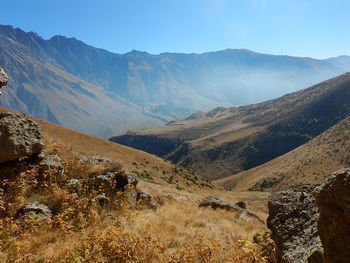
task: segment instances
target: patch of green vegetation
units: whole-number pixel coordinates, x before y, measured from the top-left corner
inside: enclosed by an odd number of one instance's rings
[[[174,180],[174,176],[167,177],[163,177],[163,176],[160,178],[169,184],[175,184]]]
[[[184,188],[178,185],[176,185],[176,189],[179,190],[184,190]]]

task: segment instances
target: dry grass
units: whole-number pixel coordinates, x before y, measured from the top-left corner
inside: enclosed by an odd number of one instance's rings
[[[103,209],[90,200],[98,194],[94,191],[82,191],[78,199],[66,190],[65,182],[73,177],[85,178],[98,169],[108,169],[104,167],[84,166],[73,150],[48,140],[47,150],[60,155],[66,165],[66,175],[57,180],[53,171],[42,172],[34,167],[28,166],[27,159],[16,165],[0,169],[0,262],[13,263],[105,263],[166,262],[170,263],[235,262],[260,263],[273,262],[274,245],[266,234],[258,243],[252,243],[252,237],[258,232],[262,233],[267,230],[264,225],[255,221],[243,221],[236,218],[234,213],[226,211],[198,208],[197,200],[211,190],[207,188],[198,188],[198,193],[191,193],[187,191],[181,191],[170,185],[163,186],[147,182],[140,183],[140,187],[153,191],[155,200],[159,200],[162,205],[158,210],[144,210],[141,206],[134,209],[127,208],[127,203],[121,195],[114,198],[120,204]],[[49,206],[54,216],[43,221],[30,217],[14,219],[17,209],[31,201],[39,201]],[[221,195],[230,195],[225,192],[213,191]]]

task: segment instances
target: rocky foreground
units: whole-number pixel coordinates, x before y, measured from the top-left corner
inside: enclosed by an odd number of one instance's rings
[[[272,233],[272,237],[276,244],[277,252],[277,261],[283,263],[346,263],[350,262],[350,169],[342,169],[329,176],[323,184],[319,186],[311,185],[305,185],[274,193],[269,200],[269,216],[267,223]]]

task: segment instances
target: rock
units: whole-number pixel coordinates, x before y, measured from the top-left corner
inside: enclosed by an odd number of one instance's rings
[[[92,201],[97,203],[100,207],[104,208],[108,207],[111,203],[111,200],[103,194],[96,196]]]
[[[113,181],[108,175],[98,175],[90,179],[90,186],[92,189],[104,194],[108,195],[112,195],[115,191],[115,189]]]
[[[261,219],[256,215],[248,210],[242,208],[235,204],[233,204],[223,201],[218,198],[214,196],[207,196],[200,202],[199,207],[211,207],[215,209],[219,208],[220,209],[225,209],[225,210],[237,212],[237,218],[242,219],[248,221],[248,220],[253,219],[257,220],[262,223],[265,224],[263,220]]]
[[[41,153],[43,154],[40,154],[39,158],[41,158],[39,165],[40,166],[42,170],[50,170],[55,172],[55,174],[59,176],[64,174],[64,166],[63,166],[61,158],[58,155],[54,154],[47,154]]]
[[[20,208],[17,212],[15,218],[23,217],[24,216],[28,216],[35,217],[41,220],[43,220],[47,218],[52,216],[52,213],[50,209],[45,205],[36,201],[33,202],[28,204]]]
[[[124,190],[127,185],[131,185],[134,187],[136,187],[138,183],[138,175],[135,173],[127,174],[124,172],[120,172],[116,174],[115,179],[116,185],[116,189],[120,191]]]
[[[1,67],[0,69],[0,88],[1,88],[7,85],[9,79],[7,75],[3,69]]]
[[[248,208],[247,207],[246,203],[242,201],[236,203],[234,204],[243,209],[244,209]]]
[[[146,206],[152,209],[156,209],[157,207],[157,205],[152,201],[152,197],[148,194],[144,192],[141,192],[137,193],[137,200],[138,204],[145,206]]]
[[[91,155],[81,155],[81,160],[84,162],[88,163],[97,164],[112,163],[112,161],[105,157],[97,155],[89,156]]]
[[[315,195],[316,201],[320,214],[317,226],[324,250],[324,263],[341,263],[350,262],[350,169],[342,169],[329,176],[326,180],[318,189]]]
[[[66,187],[70,193],[75,194],[79,194],[82,189],[82,181],[78,179],[73,179],[75,178],[68,180],[66,184]]]
[[[277,253],[277,262],[286,263],[302,263],[307,262],[308,258],[311,256],[310,260],[318,254],[322,254],[323,251],[320,238],[317,232],[317,221],[319,214],[313,194],[316,185],[305,185],[274,193],[270,197],[268,204],[269,212],[269,216],[267,220],[267,225],[271,231],[271,238],[275,241]]]
[[[39,154],[44,148],[44,137],[40,126],[32,120],[20,117],[20,116],[9,112],[5,112],[0,114],[0,146],[1,144],[0,153],[0,163],[8,161],[15,160],[35,154]]]

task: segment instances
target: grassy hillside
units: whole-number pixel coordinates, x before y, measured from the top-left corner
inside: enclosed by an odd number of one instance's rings
[[[198,207],[199,201],[206,195],[215,195],[226,201],[233,202],[243,201],[247,203],[248,208],[265,220],[267,216],[267,193],[245,192],[235,193],[214,189],[200,178],[194,179],[192,173],[152,155],[104,140],[80,133],[40,120],[36,120],[42,127],[46,136],[46,151],[60,155],[65,165],[65,173],[59,177],[55,176],[54,170],[49,170],[43,173],[30,159],[0,165],[0,262],[48,263],[59,262],[65,263],[78,262],[84,263],[93,262],[105,263],[158,262],[178,263],[205,262],[232,262],[265,263],[274,255],[274,247],[266,232],[266,226],[259,221],[242,219],[234,212]],[[138,170],[142,178],[137,190],[148,192],[159,207],[155,210],[148,209],[138,202],[135,208],[128,207],[128,192],[113,195],[113,203],[103,208],[91,200],[99,193],[95,191],[81,191],[78,197],[68,191],[68,181],[73,178],[83,178],[87,179],[97,172],[109,167],[81,167],[80,157],[81,153],[105,156],[117,162],[117,167],[129,171]],[[18,208],[32,201],[39,201],[52,209],[53,215],[45,220],[30,217],[16,218]],[[170,176],[179,181],[174,184],[161,178]],[[261,238],[253,242],[255,234],[260,232]],[[148,176],[152,171],[152,180],[144,173],[149,168]],[[159,171],[151,167],[158,166]]]
[[[307,183],[316,184],[322,183],[328,174],[341,168],[350,166],[350,117],[348,117],[312,140],[290,152],[260,166],[219,180],[215,181],[216,184],[230,190],[240,191],[244,190],[263,191],[282,190],[294,185]]]

